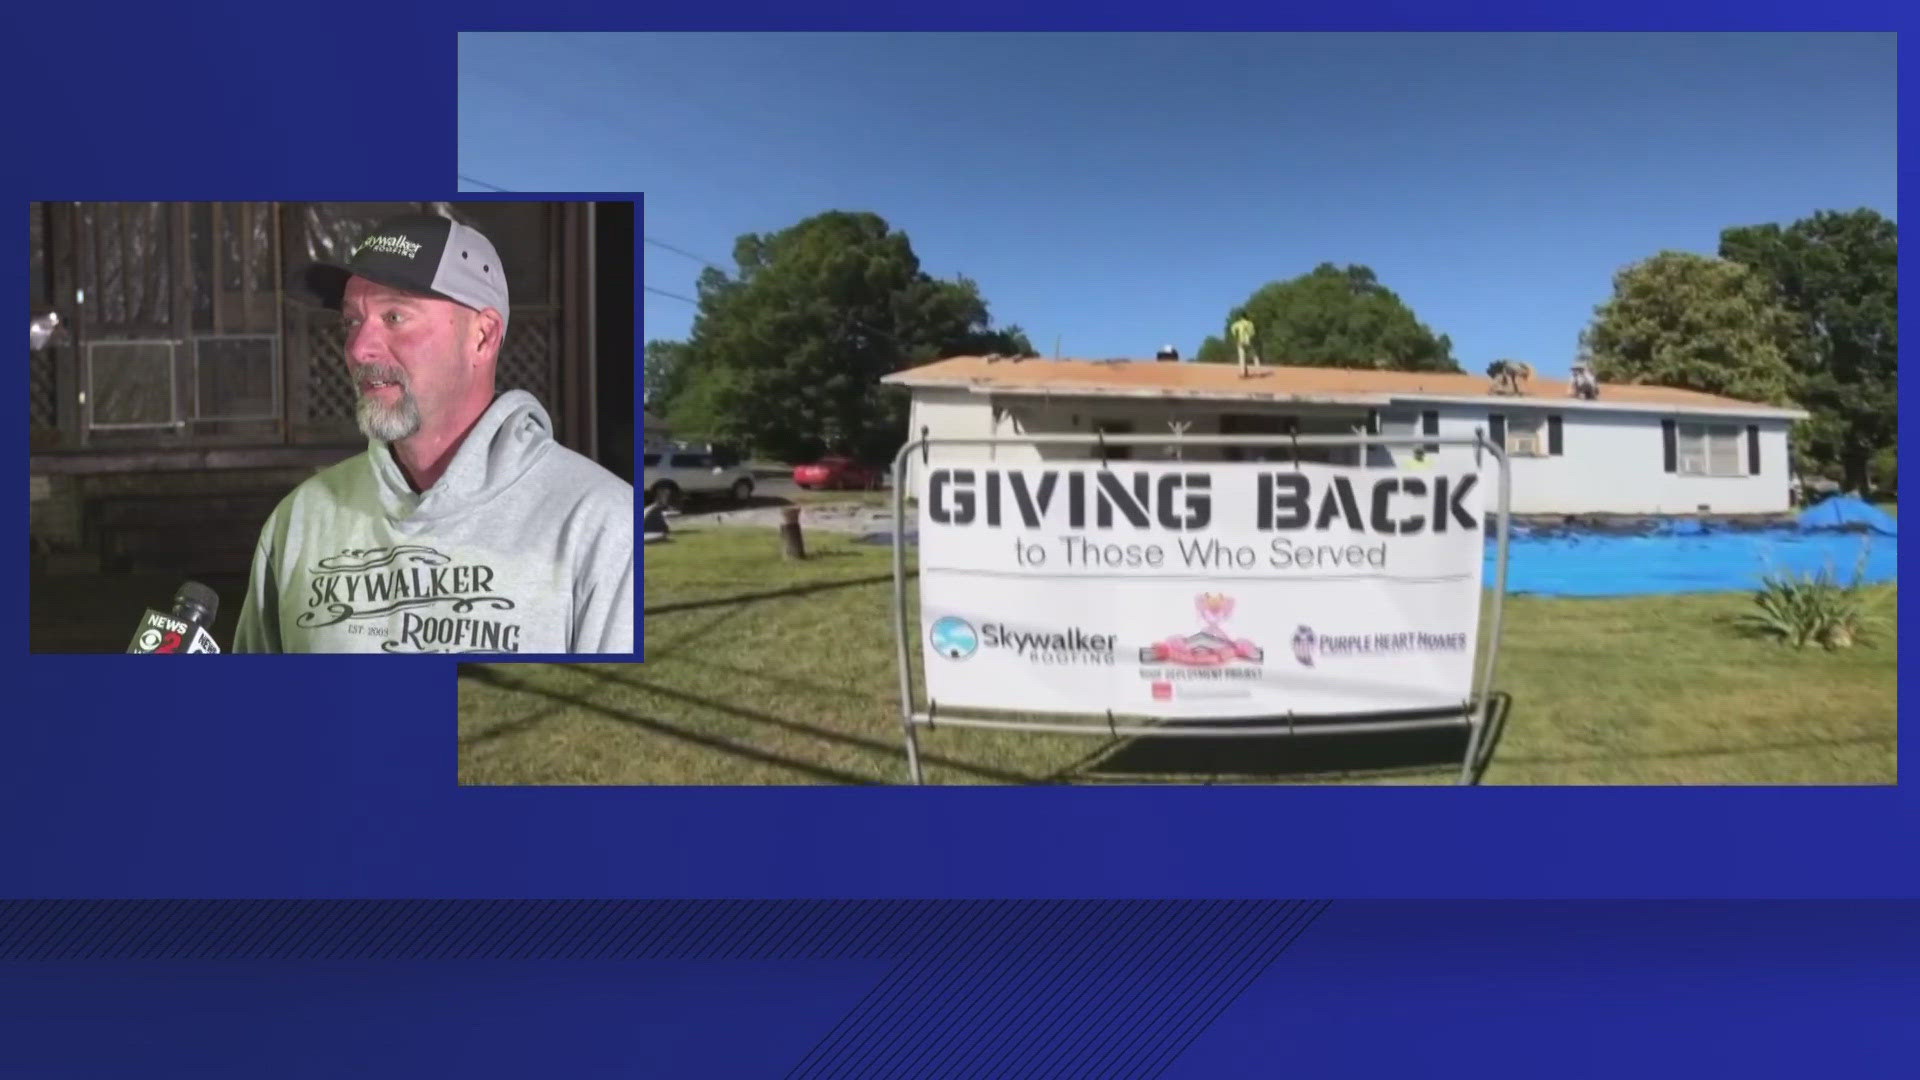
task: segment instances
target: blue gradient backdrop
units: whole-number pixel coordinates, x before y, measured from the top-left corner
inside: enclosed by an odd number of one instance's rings
[[[1263,967],[1259,958],[1283,934],[1253,908],[1213,908],[1212,962],[1184,966],[1164,998],[1076,998],[1086,1016],[1130,1016],[1134,1034],[1245,976],[1244,986],[1159,1067],[1169,1076],[1495,1072],[1507,1075],[1610,1075],[1677,1070],[1769,1075],[1912,1075],[1916,909],[1899,903],[1521,905],[1359,902],[1368,898],[1913,897],[1920,874],[1917,796],[1903,789],[1467,790],[1112,788],[1093,790],[461,790],[454,782],[453,665],[358,658],[242,658],[182,667],[99,657],[28,657],[22,602],[2,654],[24,692],[0,723],[0,897],[1030,897],[1343,897]],[[414,1073],[772,1075],[832,1072],[821,1048],[906,1001],[944,1009],[927,987],[976,987],[979,1020],[912,1029],[928,1040],[999,1031],[990,1003],[1031,980],[1068,979],[1066,968],[992,969],[989,961],[947,956],[883,1001],[869,996],[910,961],[897,954],[609,959],[170,959],[158,948],[146,955],[0,960],[0,1074],[97,1075],[143,1061],[142,1074],[335,1075],[359,1066]],[[10,8],[9,163],[0,178],[20,214],[29,199],[392,199],[455,195],[454,31],[465,29],[647,29],[626,6],[559,1],[530,7],[478,2],[364,9],[263,6],[229,10],[78,3]],[[1545,21],[1507,4],[1452,18],[1425,4],[1390,3],[1302,16],[1297,29],[1582,27],[1804,29],[1815,19],[1788,9],[1639,3]],[[948,13],[981,28],[1244,26],[1252,9],[1036,8],[1000,1]],[[655,27],[939,28],[940,12],[866,2],[826,14],[760,5],[661,11]],[[1111,927],[1084,956],[1090,985],[1121,991],[1142,974],[1175,970]],[[1898,26],[1885,4],[1821,7],[1826,26]],[[25,294],[27,232],[19,218],[0,270],[14,296]],[[1002,910],[999,933],[1031,930],[1046,904]],[[25,591],[25,520],[12,532],[14,589]],[[280,915],[320,926],[354,909]]]

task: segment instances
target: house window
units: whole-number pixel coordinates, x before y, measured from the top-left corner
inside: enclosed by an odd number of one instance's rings
[[[1133,424],[1127,421],[1095,419],[1092,426],[1095,432],[1102,434],[1129,434],[1133,432]],[[1127,460],[1131,458],[1133,447],[1128,445],[1114,446],[1110,445],[1105,447],[1104,456],[1106,460]],[[1100,449],[1097,445],[1094,449],[1094,456],[1100,456]]]
[[[1677,427],[1677,470],[1680,474],[1719,477],[1732,477],[1747,475],[1743,466],[1741,430],[1738,426],[1679,423]]]
[[[1219,421],[1219,432],[1223,435],[1245,434],[1252,435],[1283,435],[1289,433],[1295,418],[1279,415],[1223,414]],[[1229,461],[1276,461],[1289,457],[1286,449],[1268,445],[1228,446],[1222,448],[1222,458]]]
[[[1549,451],[1546,417],[1521,415],[1507,417],[1505,443],[1507,452],[1512,456],[1521,457],[1547,456]]]

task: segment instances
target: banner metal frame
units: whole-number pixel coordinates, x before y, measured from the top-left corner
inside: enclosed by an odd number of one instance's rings
[[[1509,455],[1477,429],[1472,436],[1339,434],[1277,435],[1093,434],[1068,433],[1003,436],[932,436],[923,431],[899,449],[892,464],[893,506],[892,562],[895,630],[905,751],[912,784],[925,782],[918,752],[918,728],[941,725],[1090,735],[1172,737],[1243,737],[1261,735],[1292,737],[1466,727],[1469,731],[1458,783],[1476,784],[1494,745],[1489,735],[1505,725],[1505,695],[1493,690],[1493,678],[1502,639],[1510,536],[1511,466]],[[1496,551],[1491,622],[1474,695],[1456,706],[1413,713],[1354,713],[1190,720],[1115,714],[1051,714],[1061,718],[1036,720],[951,711],[930,700],[925,711],[916,709],[909,642],[919,637],[908,633],[905,552],[906,465],[916,451],[927,465],[932,447],[1003,445],[1094,447],[1131,446],[1287,448],[1297,452],[1300,447],[1359,446],[1364,457],[1368,448],[1461,446],[1474,449],[1476,462],[1489,454],[1498,465]]]

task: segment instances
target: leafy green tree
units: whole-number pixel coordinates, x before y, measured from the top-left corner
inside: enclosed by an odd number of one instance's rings
[[[1232,345],[1219,336],[1210,335],[1204,341],[1194,356],[1195,362],[1224,363],[1233,363],[1238,360]]]
[[[1771,404],[1788,404],[1794,399],[1797,377],[1788,355],[1795,342],[1793,319],[1775,299],[1767,282],[1739,263],[1691,253],[1668,251],[1621,269],[1614,277],[1612,298],[1597,307],[1594,320],[1581,335],[1581,346],[1600,382],[1658,384]]]
[[[1891,494],[1897,491],[1897,447],[1887,446],[1876,452],[1871,459],[1871,487],[1874,492],[1882,495]]]
[[[643,351],[642,364],[643,394],[648,408],[657,412],[665,409],[677,398],[684,387],[691,368],[687,361],[687,345],[683,342],[654,340],[646,343]]]
[[[1815,415],[1804,439],[1807,463],[1815,469],[1835,468],[1848,489],[1865,490],[1873,454],[1897,441],[1897,224],[1868,208],[1849,212],[1821,211],[1783,228],[1775,223],[1724,229],[1719,254],[1749,267],[1764,280],[1795,322],[1796,345],[1791,354],[1800,378],[1800,403]]]
[[[873,459],[888,457],[905,439],[907,396],[878,382],[886,374],[941,357],[972,354],[1035,355],[1019,327],[993,328],[977,285],[969,279],[940,280],[923,271],[907,236],[873,213],[833,212],[819,214],[777,233],[743,235],[735,246],[736,273],[707,269],[699,281],[699,311],[686,343],[669,343],[670,368],[685,373],[665,377],[666,408],[677,427],[708,432],[711,436],[778,459],[803,460],[833,451]]]
[[[1309,273],[1290,280],[1268,283],[1226,314],[1223,329],[1244,316],[1255,324],[1253,351],[1266,364],[1376,369],[1459,372],[1449,338],[1422,324],[1396,293],[1380,284],[1371,268],[1355,264],[1341,268],[1325,262]],[[1234,362],[1237,354],[1228,336],[1207,337],[1195,358],[1203,362]]]

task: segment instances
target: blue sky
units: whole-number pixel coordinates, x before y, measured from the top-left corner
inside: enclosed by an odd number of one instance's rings
[[[1896,55],[1893,35],[1150,34],[1126,35],[462,34],[459,47],[459,174],[510,191],[645,191],[645,234],[727,267],[739,234],[775,231],[826,209],[873,210],[907,233],[928,272],[978,280],[996,324],[1018,323],[1044,354],[1148,357],[1165,342],[1189,355],[1253,289],[1328,262],[1368,264],[1474,371],[1505,355],[1561,375],[1618,268],[1667,248],[1713,253],[1721,228],[1865,206],[1896,216]],[[691,297],[700,263],[646,245],[646,284]],[[684,337],[694,312],[687,303],[647,293],[644,310],[648,338]]]

